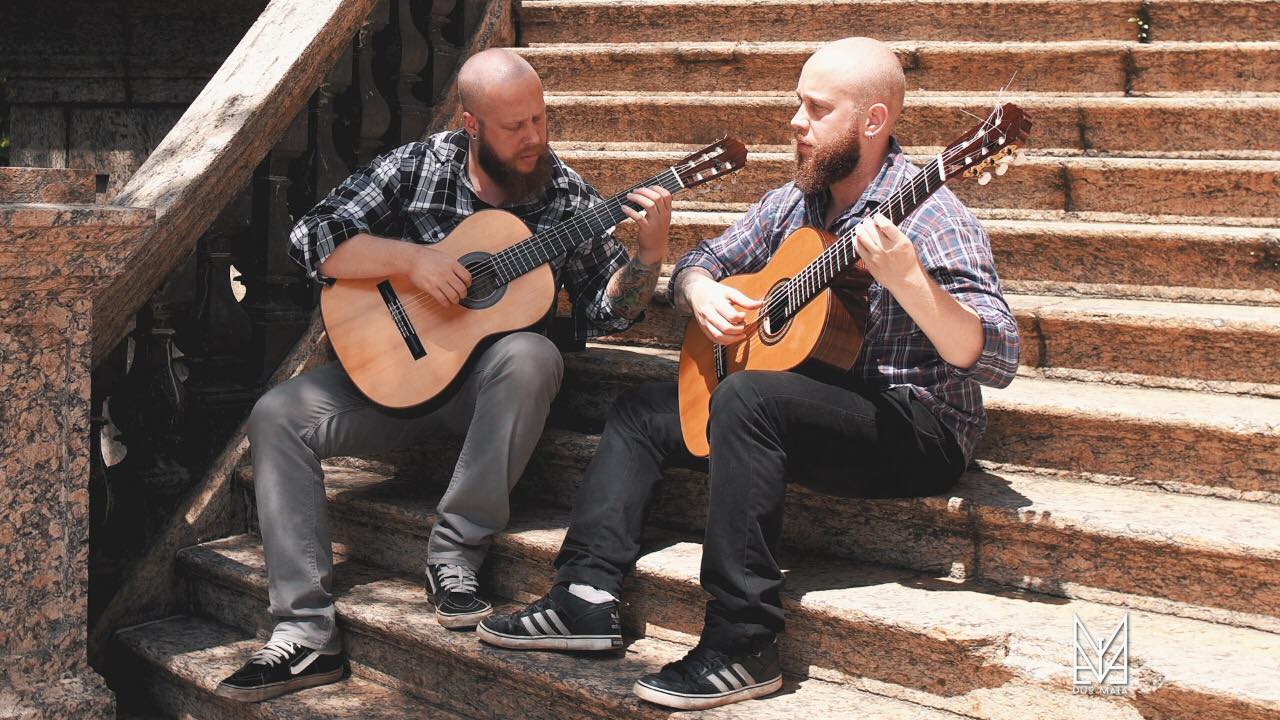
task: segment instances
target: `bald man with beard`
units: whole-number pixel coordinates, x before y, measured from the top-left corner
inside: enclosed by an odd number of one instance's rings
[[[896,228],[876,208],[916,172],[891,135],[903,106],[905,80],[900,65],[889,47],[868,38],[848,38],[821,47],[804,65],[796,90],[799,106],[790,123],[796,142],[795,180],[769,192],[719,237],[702,242],[677,262],[670,285],[672,298],[715,343],[730,344],[745,338],[748,313],[763,304],[719,282],[725,276],[760,271],[788,234],[808,224],[839,235],[856,227],[858,253],[871,277],[847,278],[868,292],[869,316],[861,353],[849,373],[803,369],[792,372],[744,371],[727,376],[711,397],[708,513],[702,550],[701,583],[709,595],[700,642],[684,658],[638,680],[633,691],[644,700],[679,709],[703,709],[770,694],[782,685],[776,638],[784,629],[778,550],[786,482],[793,480],[820,491],[851,497],[901,497],[944,493],[961,475],[985,426],[979,385],[1006,386],[1015,374],[1019,348],[1017,328],[999,289],[987,237],[976,219],[947,188],[940,189]],[[644,517],[667,460],[684,453],[676,385],[668,382],[635,386],[618,397],[575,502],[569,529],[556,560],[556,584],[549,594],[513,616],[489,616],[476,630],[484,641],[507,648],[597,650],[622,647],[617,615],[623,580],[638,558]]]
[[[466,438],[428,540],[425,584],[441,626],[470,629],[492,611],[480,594],[477,576],[493,534],[505,528],[509,517],[508,496],[532,453],[561,380],[563,359],[542,328],[503,336],[479,354],[453,389],[418,411],[390,411],[367,401],[336,362],[273,387],[256,403],[249,420],[258,514],[268,573],[271,612],[276,622],[270,641],[218,687],[219,696],[255,702],[290,691],[336,681],[349,672],[332,601],[332,562],[321,460],[327,457],[398,450],[442,434]],[[493,49],[472,56],[458,74],[463,127],[397,148],[358,170],[298,222],[291,234],[291,255],[314,280],[403,276],[438,304],[453,305],[465,296],[472,277],[456,259],[432,247],[473,212],[497,207],[519,216],[535,233],[548,230],[599,201],[601,196],[549,150],[542,84],[532,66],[509,50]],[[627,195],[643,211],[623,210],[638,226],[638,251],[633,259],[608,230],[551,263],[571,300],[578,337],[622,331],[636,318],[652,296],[666,249],[671,193],[657,186]]]

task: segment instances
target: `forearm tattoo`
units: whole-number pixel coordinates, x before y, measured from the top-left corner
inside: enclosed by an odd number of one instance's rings
[[[661,268],[661,261],[646,265],[633,257],[626,265],[615,271],[608,284],[606,294],[613,309],[619,314],[631,319],[635,318],[649,303],[654,291]]]

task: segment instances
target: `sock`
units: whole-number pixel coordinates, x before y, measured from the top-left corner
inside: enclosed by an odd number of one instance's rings
[[[568,588],[571,594],[588,602],[595,604],[606,602],[616,602],[619,600],[608,592],[583,583],[571,583]]]

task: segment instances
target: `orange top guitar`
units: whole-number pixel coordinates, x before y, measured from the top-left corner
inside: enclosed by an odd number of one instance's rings
[[[356,386],[373,402],[392,408],[412,407],[432,399],[454,380],[480,342],[487,337],[531,327],[544,318],[555,299],[555,280],[548,262],[626,219],[621,206],[636,207],[625,198],[635,188],[659,185],[674,193],[731,173],[745,165],[746,148],[730,137],[694,153],[675,166],[535,236],[514,214],[499,210],[483,210],[465,219],[447,236],[432,247],[452,255],[473,277],[467,294],[458,305],[442,306],[402,277],[339,280],[321,291],[321,310],[327,332],[337,356]]]
[[[726,277],[722,282],[765,304],[748,324],[746,338],[726,347],[710,341],[693,318],[687,326],[680,355],[678,392],[682,433],[689,452],[703,458],[711,453],[707,435],[711,393],[728,374],[741,370],[789,370],[809,361],[846,373],[852,368],[861,348],[867,310],[865,289],[870,277],[857,266],[856,242],[853,229],[838,237],[820,229],[805,226],[791,233],[760,272]],[[891,195],[883,205],[893,223],[901,223],[922,201],[956,175],[981,175],[979,182],[984,185],[991,178],[987,169],[996,164],[996,174],[1003,175],[1008,165],[1008,157],[1030,130],[1031,124],[1019,107],[1006,103],[977,127],[952,144]],[[864,290],[858,293],[840,292],[838,285],[851,279]]]

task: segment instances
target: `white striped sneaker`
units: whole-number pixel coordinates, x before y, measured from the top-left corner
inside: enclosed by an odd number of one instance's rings
[[[730,655],[699,644],[680,660],[665,665],[660,672],[643,677],[634,685],[633,692],[642,699],[668,707],[680,709],[706,709],[771,694],[782,687],[782,678],[775,642],[758,652]]]
[[[480,639],[489,644],[510,649],[578,650],[615,650],[623,647],[617,602],[592,603],[569,593],[565,585],[555,585],[547,595],[514,614],[489,616],[479,624],[476,631]]]

